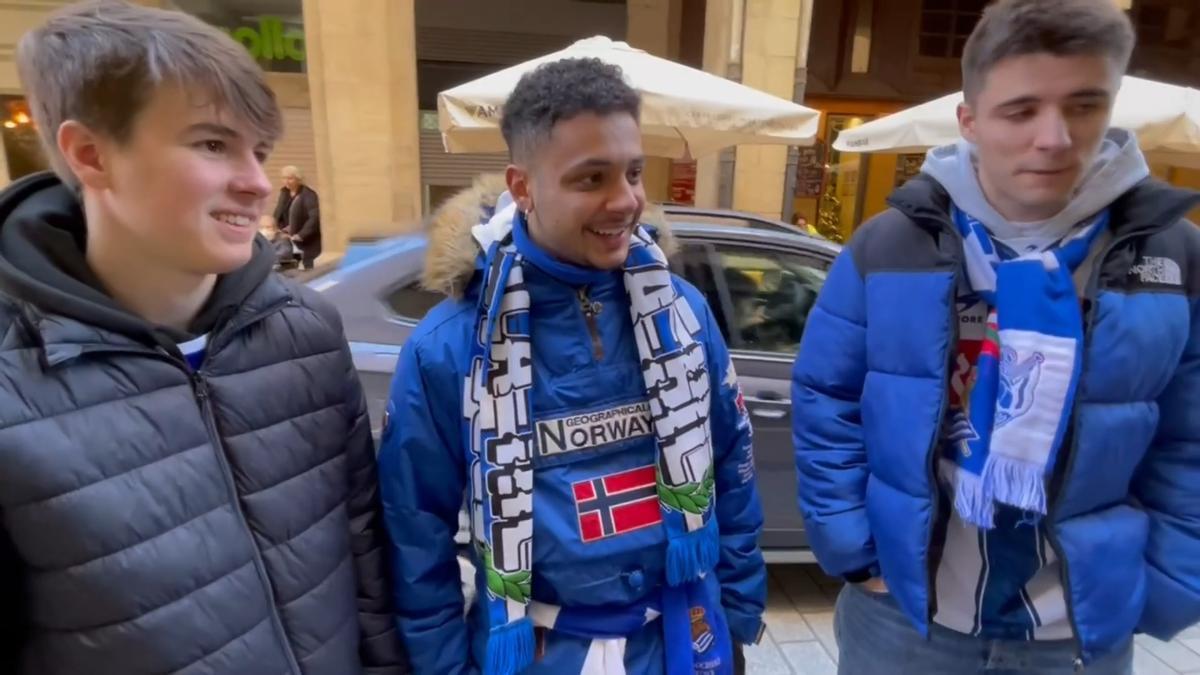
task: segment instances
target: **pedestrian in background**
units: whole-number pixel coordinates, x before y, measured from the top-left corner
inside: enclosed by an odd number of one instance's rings
[[[296,166],[288,165],[280,171],[285,184],[280,191],[274,214],[275,221],[278,227],[285,232],[299,248],[301,253],[301,264],[304,270],[312,269],[316,259],[322,253],[322,241],[319,202],[318,195],[312,188],[305,184],[303,174]]]
[[[836,262],[808,323],[794,371],[794,430],[800,501],[809,539],[824,570],[849,582],[838,599],[835,622],[842,674],[871,675],[878,673],[1130,673],[1135,631],[1166,640],[1200,619],[1200,231],[1182,218],[1200,202],[1197,195],[1154,181],[1132,134],[1109,127],[1114,101],[1135,43],[1131,21],[1109,0],[999,0],[988,7],[965,47],[962,64],[965,100],[958,110],[962,142],[930,151],[921,173],[891,195],[891,209],[863,225]]]

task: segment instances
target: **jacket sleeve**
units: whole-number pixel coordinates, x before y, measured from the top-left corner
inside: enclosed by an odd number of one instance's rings
[[[1169,640],[1178,633],[1200,620],[1200,494],[1196,487],[1200,474],[1200,300],[1192,305],[1190,336],[1177,371],[1159,399],[1159,422],[1155,439],[1141,465],[1132,487],[1133,494],[1149,517],[1149,538],[1146,554],[1147,601],[1138,630],[1163,640]]]
[[[284,208],[284,192],[282,189],[277,196],[277,201],[272,216],[278,229],[286,231],[289,225],[287,221],[287,214]]]
[[[299,236],[300,243],[304,243],[319,233],[320,222],[319,205],[319,198],[315,191],[305,188],[297,198],[301,200],[304,208],[305,218],[304,222],[294,234]]]
[[[868,469],[861,417],[861,400],[866,372],[866,322],[865,285],[848,246],[836,260],[808,320],[792,375],[793,433],[798,479],[798,499],[810,544],[819,563],[828,574],[857,582],[878,574],[876,553],[865,509]]]
[[[347,507],[350,520],[352,550],[358,587],[358,612],[360,631],[360,657],[367,675],[396,675],[409,672],[406,658],[393,619],[392,598],[387,559],[389,553],[379,492],[374,442],[372,438],[364,391],[356,374],[347,348],[345,358],[349,374],[348,399],[352,413],[352,423],[347,439],[347,454],[350,489]]]
[[[735,644],[757,644],[763,626],[762,619],[766,597],[766,567],[758,542],[763,525],[763,513],[756,485],[751,427],[728,350],[709,309],[704,306],[704,318],[706,325],[706,356],[712,393],[710,418],[714,449],[715,511],[720,533],[720,556],[716,573],[722,589],[722,601]]]
[[[454,536],[458,528],[458,515],[463,502],[466,469],[457,416],[444,411],[458,408],[460,379],[423,361],[420,343],[411,338],[399,357],[387,408],[389,417],[383,436],[379,461],[387,526],[393,545],[393,574],[397,622],[416,673],[456,674],[470,672],[470,644]]]

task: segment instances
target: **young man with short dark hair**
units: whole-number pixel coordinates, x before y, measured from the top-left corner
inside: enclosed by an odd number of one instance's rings
[[[68,5],[25,36],[17,49],[18,66],[55,173],[29,176],[0,192],[0,605],[0,672],[35,675],[198,673],[320,675],[408,672],[392,620],[372,439],[364,402],[336,311],[313,293],[272,276],[273,255],[256,228],[272,189],[261,165],[280,132],[281,114],[260,70],[243,48],[214,28],[186,15],[109,0]]]
[[[640,223],[645,202],[638,97],[615,67],[586,58],[548,63],[523,77],[504,106],[503,131],[512,156],[504,188],[478,188],[453,199],[434,219],[426,265],[426,285],[452,296],[429,313],[404,346],[393,384],[379,459],[388,526],[395,545],[397,619],[418,672],[516,674],[734,672],[735,645],[757,642],[765,597],[765,567],[756,540],[763,520],[754,481],[750,429],[728,353],[702,294],[669,272],[661,241]],[[466,488],[471,517],[477,596],[465,619],[454,538]]]
[[[1182,218],[1200,199],[1153,180],[1133,135],[1109,127],[1113,105],[1135,41],[1130,21],[1110,0],[1001,0],[989,6],[967,44],[963,60],[965,102],[958,108],[962,142],[930,151],[921,175],[892,194],[890,210],[863,225],[836,263],[809,322],[794,372],[795,436],[800,502],[814,551],[825,570],[850,582],[839,597],[835,620],[843,673],[1089,672],[1130,673],[1135,631],[1167,639],[1200,619],[1200,505],[1194,487],[1200,468],[1200,233]]]

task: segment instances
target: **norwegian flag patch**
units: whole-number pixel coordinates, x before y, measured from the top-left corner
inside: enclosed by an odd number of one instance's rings
[[[656,470],[654,464],[634,469],[573,483],[572,488],[577,510],[580,535],[583,542],[589,543],[662,523],[662,517],[656,484]]]

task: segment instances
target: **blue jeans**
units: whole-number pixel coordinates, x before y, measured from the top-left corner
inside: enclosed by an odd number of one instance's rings
[[[1025,673],[1043,675],[1072,675],[1081,672],[1091,675],[1132,675],[1133,638],[1084,668],[1076,664],[1076,649],[1073,641],[1049,641],[1035,642],[983,639],[959,633],[935,624],[931,626],[930,640],[924,639],[889,596],[871,593],[849,583],[841,591],[836,603],[834,627],[839,650],[839,675],[1012,675]]]

